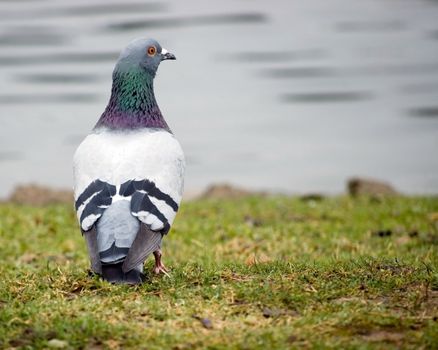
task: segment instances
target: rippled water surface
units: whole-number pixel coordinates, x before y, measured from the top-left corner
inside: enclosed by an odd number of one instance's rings
[[[188,164],[186,187],[190,192],[212,182],[227,181],[249,187],[297,192],[320,191],[332,193],[342,191],[346,177],[358,175],[385,179],[407,193],[438,193],[438,1],[371,0],[231,1],[108,1],[0,0],[0,196],[4,196],[18,183],[35,182],[61,187],[72,186],[71,157],[78,144],[94,125],[104,108],[110,93],[111,73],[119,52],[131,39],[142,36],[153,37],[177,56],[177,61],[162,63],[156,81],[156,95],[164,115],[185,150]]]

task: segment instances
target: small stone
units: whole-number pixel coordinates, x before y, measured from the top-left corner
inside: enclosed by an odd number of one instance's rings
[[[63,340],[57,339],[56,338],[54,339],[49,340],[47,344],[49,348],[60,349],[66,348],[68,346],[68,342]]]
[[[265,318],[278,317],[280,315],[280,311],[278,310],[274,310],[266,307],[266,308],[263,309],[263,315]]]
[[[211,329],[213,328],[213,324],[211,320],[207,318],[202,317],[198,315],[193,315],[192,317],[200,321],[203,326],[207,329]]]
[[[207,329],[212,329],[213,327],[212,321],[210,319],[206,318],[203,318],[200,320],[203,326]]]

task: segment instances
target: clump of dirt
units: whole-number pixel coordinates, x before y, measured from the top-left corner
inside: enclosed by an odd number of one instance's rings
[[[392,196],[400,194],[395,190],[393,186],[388,183],[378,180],[362,178],[355,177],[348,180],[347,185],[347,189],[349,194],[353,196],[365,195],[375,197],[388,196]]]
[[[34,184],[29,184],[27,185],[20,185],[16,187],[10,196],[7,201],[12,203],[29,205],[36,206],[42,206],[52,204],[66,203],[71,204],[74,202],[73,192],[68,190],[56,189],[51,188]]]
[[[261,194],[259,193],[253,192],[227,184],[213,184],[208,187],[200,196],[200,198],[207,199],[235,199],[244,197],[257,194]]]
[[[363,339],[370,342],[383,342],[396,343],[398,344],[404,339],[405,335],[401,332],[391,332],[383,330],[375,330],[377,331],[373,331],[368,334],[363,335]]]

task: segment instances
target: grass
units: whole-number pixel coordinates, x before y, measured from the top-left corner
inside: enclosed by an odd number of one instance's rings
[[[88,262],[84,242],[79,232],[72,207],[59,205],[41,208],[0,204],[0,348],[37,349],[41,348],[130,349],[280,349],[291,348],[430,349],[438,347],[438,198],[407,198],[401,197],[381,199],[337,197],[319,200],[279,197],[251,197],[234,200],[199,200],[183,204],[174,226],[164,243],[163,256],[172,273],[170,278],[149,275],[149,281],[139,287],[113,286],[87,274]],[[147,260],[147,269],[151,269],[153,261]]]

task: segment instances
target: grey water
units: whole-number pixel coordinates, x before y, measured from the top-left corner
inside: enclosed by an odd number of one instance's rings
[[[162,63],[155,84],[157,100],[166,119],[185,150],[187,158],[186,188],[189,193],[215,182],[229,182],[249,188],[299,193],[312,192],[338,193],[343,191],[347,177],[357,175],[387,180],[404,193],[438,193],[438,2],[429,0],[259,0],[187,1],[20,0],[0,0],[0,196],[6,196],[17,184],[33,182],[58,187],[72,187],[71,159],[77,145],[95,124],[109,98],[112,70],[120,50],[132,39],[138,37],[152,37],[177,56],[177,61]]]

